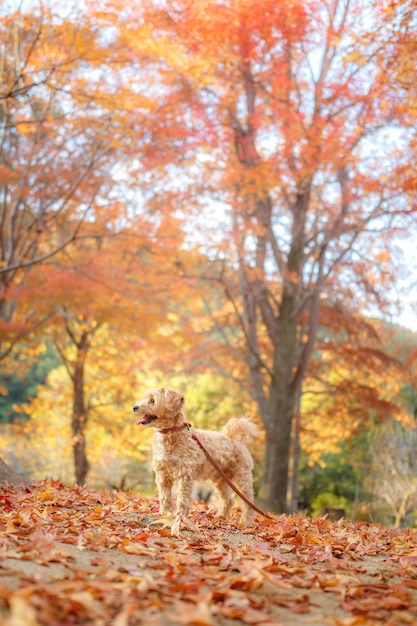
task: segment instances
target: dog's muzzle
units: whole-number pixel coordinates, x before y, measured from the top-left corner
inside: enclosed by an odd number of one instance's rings
[[[139,406],[134,406],[133,409],[134,413],[139,414],[137,413],[142,413],[142,416],[135,423],[135,425],[140,425],[145,426],[159,418],[156,415],[144,413]]]

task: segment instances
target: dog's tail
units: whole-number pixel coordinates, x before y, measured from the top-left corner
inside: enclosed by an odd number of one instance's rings
[[[248,441],[251,437],[259,434],[259,429],[257,425],[252,422],[250,418],[231,418],[220,431],[224,435],[232,439],[240,441],[244,443]]]

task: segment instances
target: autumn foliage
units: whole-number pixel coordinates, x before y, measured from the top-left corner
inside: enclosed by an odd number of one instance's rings
[[[255,417],[265,433],[256,452],[260,499],[269,510],[297,510],[300,455],[308,456],[307,466],[319,462],[339,444],[394,418],[401,428],[414,429],[415,336],[401,343],[387,322],[396,309],[393,287],[406,277],[400,249],[413,233],[416,205],[415,54],[414,3],[389,0],[364,4],[358,0],[240,0],[123,3],[116,0],[89,0],[66,9],[53,2],[34,2],[18,8],[12,2],[0,10],[0,352],[3,374],[24,376],[48,344],[60,358],[62,368],[50,374],[37,398],[17,408],[28,420],[8,428],[5,437],[10,458],[23,462],[11,443],[14,435],[29,449],[31,439],[57,441],[65,433],[65,450],[72,455],[76,483],[87,482],[92,462],[113,450],[131,455],[130,408],[140,391],[178,376],[191,397],[200,375],[223,376],[226,382],[201,392],[201,403],[211,400],[206,427],[217,425],[216,409],[222,396],[233,395],[232,406]]]

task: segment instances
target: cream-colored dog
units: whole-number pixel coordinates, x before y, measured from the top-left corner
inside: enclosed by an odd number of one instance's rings
[[[177,497],[175,515],[184,516],[188,514],[193,484],[196,480],[212,480],[222,500],[221,515],[228,516],[232,503],[232,490],[206,457],[192,436],[192,431],[228,477],[240,490],[248,500],[253,501],[253,482],[252,478],[253,462],[251,455],[243,442],[248,440],[250,436],[258,434],[258,427],[247,418],[233,418],[218,432],[196,429],[190,430],[185,421],[184,407],[184,397],[178,392],[172,389],[162,387],[148,391],[142,399],[135,404],[133,410],[139,417],[135,424],[154,428],[153,463],[160,504],[160,510],[162,514],[172,513],[172,489],[176,485]],[[253,515],[250,507],[242,502],[242,523],[248,525],[252,522]]]

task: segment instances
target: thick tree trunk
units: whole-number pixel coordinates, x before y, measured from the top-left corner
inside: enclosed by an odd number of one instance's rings
[[[277,326],[278,330],[273,363],[273,373],[270,389],[266,425],[267,464],[264,471],[262,491],[265,495],[265,504],[269,510],[284,513],[288,511],[287,501],[291,440],[293,417],[297,410],[297,399],[300,387],[297,374],[300,355],[300,341],[298,334],[302,280],[302,267],[304,256],[305,221],[309,198],[309,190],[298,194],[294,210],[292,233],[292,245],[288,256],[287,269],[288,276],[284,282],[283,291]]]
[[[87,423],[87,412],[85,404],[84,389],[85,379],[85,362],[88,346],[87,334],[83,334],[81,339],[77,346],[77,358],[75,364],[72,378],[74,395],[73,400],[72,427],[72,441],[76,483],[81,485],[85,483],[89,468],[89,464],[86,453],[86,447],[85,434]]]
[[[252,188],[248,190],[243,186],[244,208],[238,201],[234,215],[234,229],[239,266],[238,276],[240,293],[242,300],[242,314],[236,306],[244,333],[247,348],[246,359],[248,365],[251,385],[266,432],[266,449],[263,476],[259,495],[265,508],[281,513],[288,512],[287,496],[291,448],[294,462],[298,464],[298,440],[291,446],[293,416],[299,411],[298,402],[301,386],[313,348],[317,327],[317,315],[324,256],[320,255],[316,289],[311,293],[306,292],[312,288],[304,285],[303,269],[306,261],[306,227],[314,169],[305,168],[303,176],[295,161],[291,161],[297,191],[289,208],[292,215],[291,234],[288,250],[278,244],[274,225],[271,196],[267,188],[255,197]],[[245,124],[235,110],[230,111],[237,158],[247,173],[255,168],[261,159],[256,145],[256,82],[252,76],[250,64],[244,56],[241,68],[248,115]],[[277,308],[277,294],[269,289],[270,258],[274,260],[282,281],[282,296]],[[311,310],[307,341],[300,336],[300,315],[307,307]],[[273,360],[271,364],[264,348],[264,335],[258,331],[260,320],[266,332],[272,349]],[[247,241],[256,238],[256,255],[248,263]],[[254,218],[258,227],[255,235],[248,226]],[[291,66],[291,50],[288,46],[288,73]],[[297,467],[295,467],[294,482],[297,481]],[[288,86],[292,80],[289,74]],[[293,493],[297,491],[294,484]]]
[[[299,402],[297,402],[297,409],[293,421],[292,443],[291,450],[291,461],[290,484],[289,509],[289,514],[297,513],[299,506],[299,471],[300,449],[300,422],[301,420]]]
[[[271,391],[269,410],[275,417],[272,426],[266,431],[266,450],[261,492],[267,509],[281,513],[287,512],[287,498],[291,437],[294,400],[290,389],[285,390],[281,384]]]

